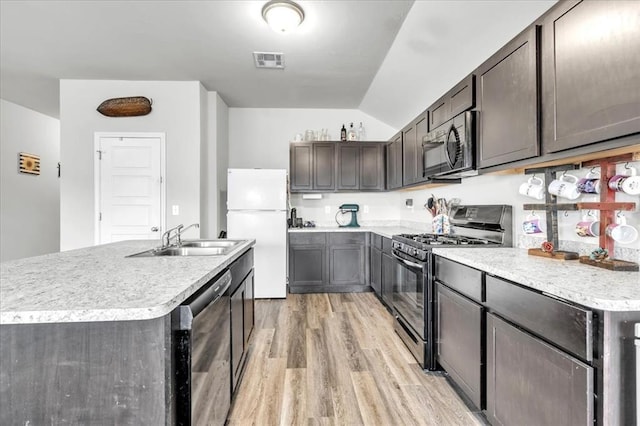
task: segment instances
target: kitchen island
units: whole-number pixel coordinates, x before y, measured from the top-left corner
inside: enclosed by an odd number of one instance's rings
[[[614,272],[573,261],[560,261],[527,255],[527,250],[512,248],[434,248],[435,304],[438,335],[437,347],[438,361],[476,406],[481,406],[490,421],[495,424],[533,423],[548,424],[574,424],[595,423],[601,425],[635,424],[636,420],[637,371],[634,325],[640,322],[640,272]]]
[[[158,241],[128,241],[7,262],[0,265],[0,424],[172,424],[174,418],[171,334],[173,310],[250,250],[256,241],[248,239],[223,256],[146,257],[132,258],[125,257],[158,246]]]

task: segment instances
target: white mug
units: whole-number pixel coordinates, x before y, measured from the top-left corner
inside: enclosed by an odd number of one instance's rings
[[[548,189],[550,193],[556,196],[572,200],[579,198],[581,194],[577,187],[578,178],[575,176],[567,174],[564,174],[560,176],[560,178],[555,180],[550,183]]]
[[[616,220],[616,223],[609,224],[606,229],[606,234],[616,242],[624,244],[628,244],[634,242],[638,237],[638,230],[632,226],[626,224],[626,219],[623,215],[619,214]]]
[[[519,190],[519,194],[539,200],[544,199],[545,193],[545,188],[543,180],[534,176],[526,182],[520,185]]]

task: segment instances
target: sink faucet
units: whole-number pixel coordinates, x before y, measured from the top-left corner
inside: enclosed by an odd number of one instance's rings
[[[184,232],[193,227],[194,228],[199,228],[199,223],[195,223],[185,227],[179,227],[177,230],[177,244],[179,247],[182,243],[181,237]]]
[[[172,238],[179,238],[180,230],[184,227],[183,224],[182,224],[170,229],[163,233],[161,240],[162,240],[162,248],[165,248],[169,246]],[[172,237],[171,233],[175,231],[175,235]]]

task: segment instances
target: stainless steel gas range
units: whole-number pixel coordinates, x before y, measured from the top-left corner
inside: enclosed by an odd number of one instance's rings
[[[456,207],[450,214],[451,234],[446,235],[426,234],[401,234],[392,236],[392,255],[396,260],[393,285],[392,302],[395,318],[395,330],[408,347],[423,369],[432,370],[436,369],[434,354],[435,327],[434,322],[434,291],[432,247],[471,247],[480,248],[487,247],[512,246],[512,206],[502,205],[468,205]]]

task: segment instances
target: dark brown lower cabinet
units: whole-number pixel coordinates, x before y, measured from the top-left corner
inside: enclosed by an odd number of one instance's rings
[[[482,369],[483,365],[482,354],[482,321],[483,307],[455,292],[438,282],[436,288],[437,335],[436,346],[436,355],[438,363],[445,369],[452,379],[478,409],[484,408],[482,398]]]
[[[370,291],[369,278],[369,236],[367,232],[338,232],[334,233],[314,232],[291,232],[289,236],[289,293],[347,292],[357,292]]]
[[[382,256],[382,288],[381,290],[383,303],[391,310],[392,305],[393,289],[395,273],[395,266],[393,257],[389,254],[383,251]]]
[[[487,314],[486,326],[487,344],[487,418],[494,425],[551,425],[587,425],[594,423],[594,373],[593,368],[584,363],[510,324],[493,314]]]

